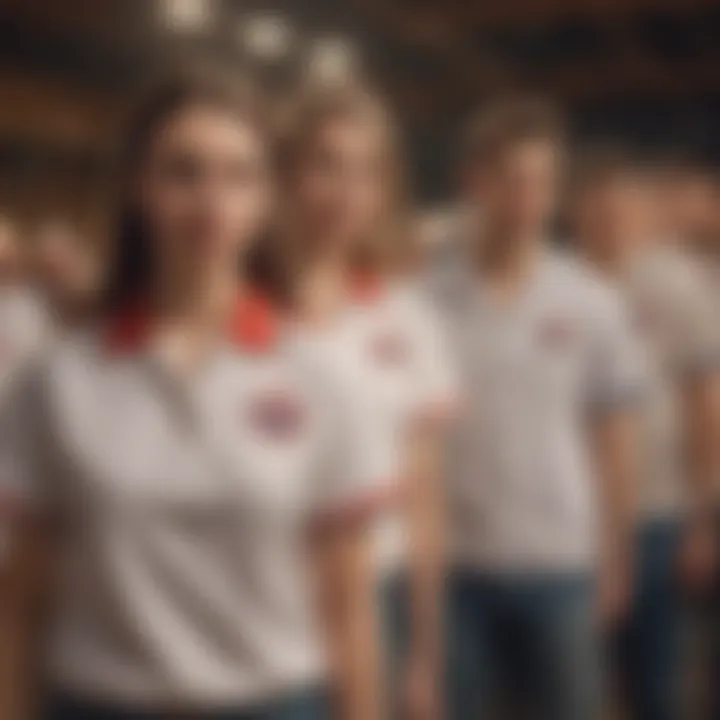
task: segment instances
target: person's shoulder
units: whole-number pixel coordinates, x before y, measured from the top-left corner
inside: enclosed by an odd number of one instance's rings
[[[681,246],[660,246],[650,250],[641,258],[636,273],[637,282],[653,287],[657,293],[661,293],[666,303],[679,305],[685,302],[703,301],[705,297],[709,303],[712,295],[706,271],[700,259]]]
[[[621,315],[625,312],[626,305],[620,286],[605,275],[588,260],[569,250],[563,249],[554,249],[546,259],[550,292],[555,292],[562,297],[562,302],[592,320]]]
[[[573,292],[579,297],[590,300],[607,298],[619,295],[619,287],[607,277],[587,259],[567,249],[553,249],[546,255],[546,265],[550,279],[559,289],[563,289]]]

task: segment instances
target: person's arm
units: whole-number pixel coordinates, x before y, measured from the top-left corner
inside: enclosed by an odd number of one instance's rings
[[[684,389],[684,420],[687,467],[687,493],[690,505],[689,516],[680,556],[680,570],[683,582],[693,591],[702,591],[708,588],[712,582],[716,558],[714,510],[717,502],[717,484],[720,477],[720,377],[717,372],[702,374],[686,381]]]
[[[408,325],[414,324],[416,341],[416,376],[417,406],[406,452],[407,462],[403,495],[409,546],[408,570],[409,626],[409,647],[402,699],[406,715],[413,720],[430,720],[441,717],[441,690],[443,630],[442,626],[445,565],[445,523],[446,517],[445,496],[442,479],[445,442],[449,424],[458,411],[457,374],[443,330],[440,316],[424,297],[417,296]]]
[[[52,564],[48,531],[44,524],[36,521],[21,521],[6,528],[8,535],[0,567],[0,672],[0,704],[3,720],[29,720],[37,716],[37,701],[40,696],[41,654],[41,643],[50,594],[52,571]]]
[[[403,494],[409,541],[408,586],[410,602],[410,643],[403,701],[406,711],[411,718],[440,718],[440,679],[442,667],[442,602],[445,568],[445,500],[441,485],[441,468],[442,442],[436,428],[420,427],[414,434],[408,450],[408,471]]]
[[[376,580],[371,554],[371,537],[363,523],[335,523],[315,535],[312,545],[313,564],[317,570],[320,614],[323,620],[330,671],[330,700],[333,720],[379,720],[382,716],[381,687],[381,667],[379,645],[380,632],[376,594]]]
[[[681,429],[684,464],[683,469],[687,507],[686,519],[679,555],[680,579],[690,592],[699,592],[708,589],[712,581],[715,553],[714,522],[712,515],[716,498],[712,498],[720,476],[720,333],[712,298],[714,294],[704,283],[704,277],[697,266],[689,262],[678,266],[676,283],[672,286],[672,314],[668,321],[667,338],[680,404],[678,409]]]
[[[637,522],[637,446],[638,440],[637,419],[633,410],[629,408],[619,408],[604,413],[594,421],[593,436],[595,452],[601,525],[600,530],[601,547],[598,595],[598,607],[601,618],[604,622],[613,623],[625,612],[631,593],[634,557],[634,539]]]
[[[312,560],[317,572],[318,608],[325,635],[330,674],[329,689],[333,720],[380,720],[384,717],[380,641],[382,632],[379,621],[378,594],[378,576],[373,529],[376,518],[397,500],[396,466],[391,437],[386,432],[386,424],[378,421],[374,407],[356,385],[340,377],[335,368],[326,368],[318,385],[318,398],[324,397],[327,408],[324,448],[311,504],[310,519]]]
[[[634,568],[635,538],[638,521],[639,436],[638,427],[640,417],[639,408],[644,390],[646,365],[644,357],[630,323],[626,307],[618,293],[609,289],[600,298],[591,344],[590,389],[591,437],[597,486],[599,526],[598,613],[604,623],[615,623],[626,610],[631,596]]]

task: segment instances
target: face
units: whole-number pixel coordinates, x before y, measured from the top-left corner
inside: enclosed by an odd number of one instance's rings
[[[298,221],[303,225],[311,241],[326,245],[325,250],[345,250],[360,242],[374,230],[385,211],[390,193],[386,164],[385,141],[382,128],[368,119],[339,119],[327,123],[320,129],[301,158],[293,192]]]
[[[641,180],[628,174],[605,179],[582,191],[577,199],[574,210],[575,229],[578,237],[592,253],[603,255],[614,255],[645,239],[651,232],[650,224],[651,202],[649,190]]]
[[[165,124],[154,140],[140,174],[140,204],[155,243],[155,250],[161,271],[184,274],[196,274],[236,266],[238,257],[262,228],[267,220],[269,187],[266,148],[262,139],[251,125],[229,112],[205,106],[195,106],[180,111]]]
[[[560,159],[557,147],[549,140],[527,140],[513,145],[503,150],[482,169],[478,170],[471,182],[471,201],[479,206],[484,225],[495,227],[502,235],[539,235],[544,233],[554,214],[557,198]]]

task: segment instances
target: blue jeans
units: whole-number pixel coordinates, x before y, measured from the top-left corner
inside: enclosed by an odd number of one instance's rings
[[[517,714],[545,720],[592,720],[601,714],[601,652],[595,628],[593,582],[586,574],[517,574],[483,573],[472,570],[458,570],[449,577],[448,620],[448,662],[447,666],[448,720],[483,720],[494,712],[498,704],[514,718]]]
[[[676,581],[676,556],[680,535],[680,523],[675,520],[653,520],[640,527],[637,545],[637,559],[634,597],[627,620],[618,633],[616,656],[622,691],[632,716],[637,720],[676,720],[681,716],[679,690],[682,662],[681,640],[683,617]]]
[[[264,706],[250,709],[249,708],[206,711],[187,711],[187,720],[326,720],[329,716],[324,698],[321,693],[306,692]],[[44,716],[44,720],[182,720],[184,712],[172,711],[131,710],[65,697],[61,697],[51,701],[49,709]]]

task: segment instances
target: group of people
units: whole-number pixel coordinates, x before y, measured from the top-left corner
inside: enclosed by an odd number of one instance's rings
[[[706,710],[712,713],[711,651],[717,648],[717,521],[720,448],[720,291],[711,242],[696,250],[682,234],[671,180],[622,152],[595,152],[571,169],[562,118],[546,102],[521,98],[485,104],[468,125],[459,154],[459,221],[430,243],[408,208],[397,126],[386,102],[363,82],[304,88],[277,124],[259,90],[247,77],[205,66],[184,68],[159,82],[141,103],[124,139],[115,228],[104,262],[51,224],[29,239],[0,226],[0,506],[3,541],[0,563],[0,716],[5,720],[475,720],[486,717],[579,720],[612,717],[611,699],[637,720],[689,718],[685,646],[689,599],[707,609],[692,677],[704,677]],[[561,241],[553,235],[560,209],[571,232]]]

